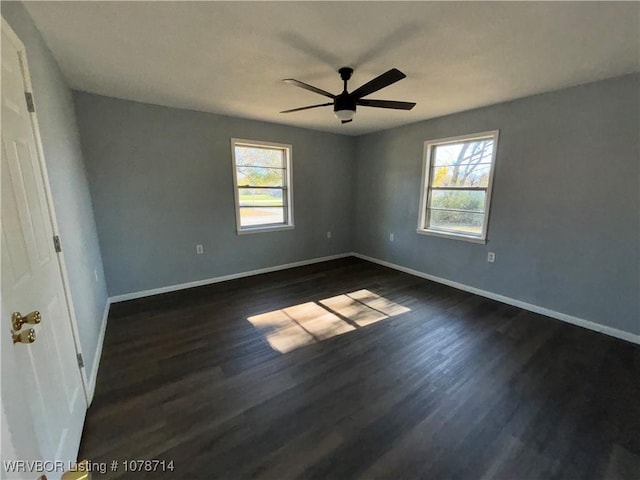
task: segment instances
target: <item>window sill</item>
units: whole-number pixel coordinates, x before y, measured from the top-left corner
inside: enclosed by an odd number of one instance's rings
[[[431,230],[417,229],[416,231],[418,234],[445,238],[470,242],[480,244],[486,244],[487,242],[486,238],[477,237],[473,236],[468,236],[460,234]]]
[[[260,226],[242,229],[235,232],[239,235],[259,233],[273,232],[278,231],[290,230],[294,229],[294,225],[279,225],[275,226]]]

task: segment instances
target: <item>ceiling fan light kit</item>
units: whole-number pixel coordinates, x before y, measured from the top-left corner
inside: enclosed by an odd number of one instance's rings
[[[354,110],[346,109],[342,109],[344,110],[336,110],[335,113],[336,118],[344,122],[349,121],[351,121],[355,115],[356,112],[354,108]]]
[[[308,109],[333,105],[335,115],[343,124],[351,122],[355,116],[357,105],[379,108],[410,110],[416,105],[412,102],[407,102],[367,99],[362,98],[407,77],[404,73],[394,68],[371,80],[352,92],[348,92],[347,83],[353,73],[353,69],[349,67],[342,67],[338,71],[343,82],[343,92],[337,95],[331,93],[295,79],[286,79],[282,81],[330,98],[333,102],[286,110],[279,113],[290,113]]]

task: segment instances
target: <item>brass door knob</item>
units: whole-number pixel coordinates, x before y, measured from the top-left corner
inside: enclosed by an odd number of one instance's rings
[[[25,323],[34,325],[41,323],[41,315],[39,311],[34,311],[23,317],[20,312],[14,312],[12,315],[12,326],[14,331],[19,331]]]
[[[20,343],[29,344],[35,342],[36,338],[36,334],[35,329],[31,328],[18,333],[12,332],[13,344]]]
[[[91,465],[90,465],[88,460],[83,460],[77,464],[69,471],[63,474],[61,480],[91,480],[92,476],[90,470]]]

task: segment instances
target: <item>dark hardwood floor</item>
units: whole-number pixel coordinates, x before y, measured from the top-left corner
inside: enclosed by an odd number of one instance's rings
[[[640,347],[610,337],[353,258],[338,260],[112,305],[93,404],[88,413],[80,455],[97,463],[148,458],[174,462],[174,472],[125,473],[123,468],[94,478],[176,479],[253,478],[352,479],[386,478],[465,479],[640,478]]]

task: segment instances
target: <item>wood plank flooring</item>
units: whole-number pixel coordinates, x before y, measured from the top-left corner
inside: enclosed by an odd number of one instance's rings
[[[258,478],[263,479],[363,479],[384,478],[467,479],[640,478],[640,347],[616,339],[354,258],[348,258],[112,305],[93,405],[88,412],[80,456],[99,463],[144,458],[174,462],[174,472],[125,473],[123,468],[93,478],[172,479]]]

